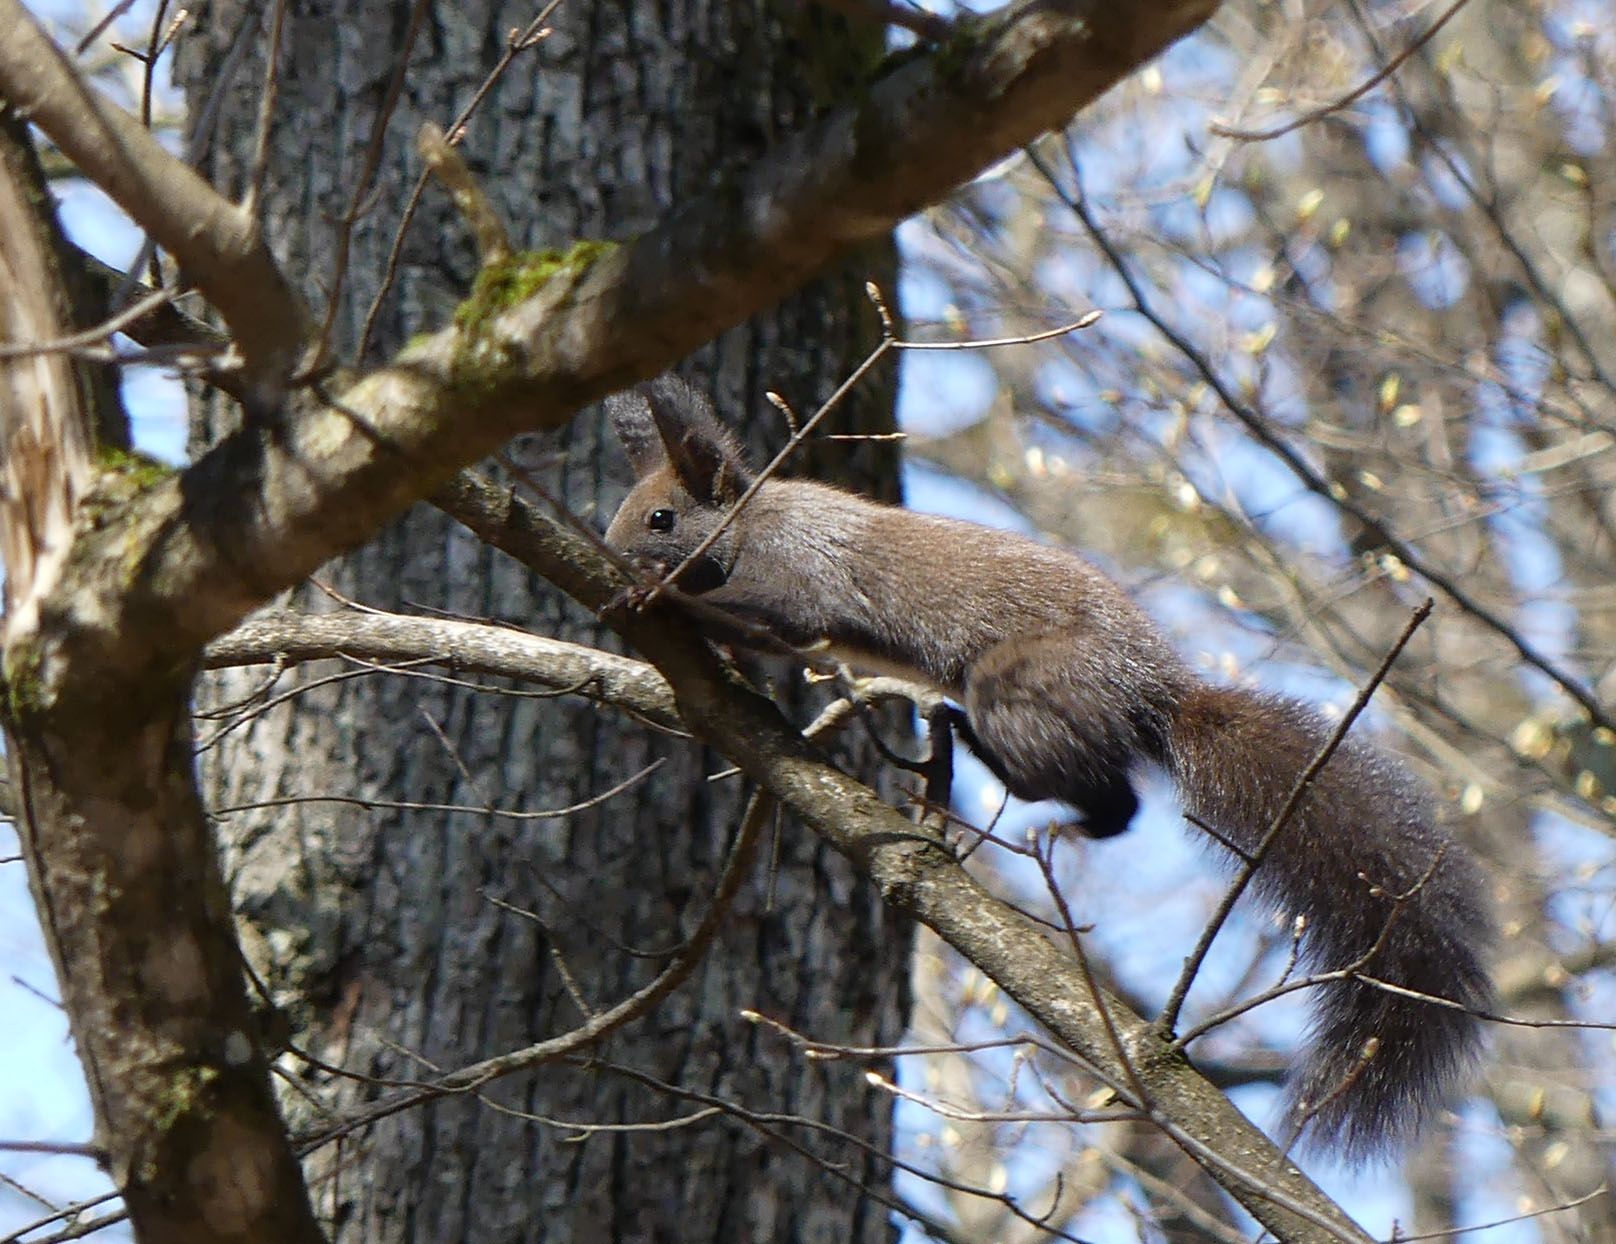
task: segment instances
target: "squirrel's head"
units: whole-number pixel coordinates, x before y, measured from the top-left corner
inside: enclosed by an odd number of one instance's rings
[[[605,536],[607,543],[644,569],[661,577],[673,570],[706,541],[750,485],[754,477],[732,437],[717,418],[707,398],[680,380],[665,376],[607,399],[606,409],[633,467],[637,481],[613,518]],[[711,590],[727,581],[740,540],[736,519],[675,580],[684,590],[697,593]]]

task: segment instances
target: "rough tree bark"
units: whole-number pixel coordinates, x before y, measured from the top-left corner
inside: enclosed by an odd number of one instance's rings
[[[604,1006],[646,982],[661,962],[643,949],[673,946],[706,902],[742,808],[740,782],[703,783],[712,756],[571,699],[507,699],[409,678],[372,677],[330,685],[226,738],[209,754],[209,798],[219,808],[318,793],[535,810],[580,803],[662,755],[668,762],[651,780],[601,805],[549,821],[305,804],[228,813],[222,818],[236,903],[258,934],[252,956],[294,1012],[299,1047],[360,1074],[399,1079],[517,1047],[577,1024],[581,1005]],[[670,1118],[683,1108],[601,1068],[551,1067],[472,1100],[452,1101],[386,1121],[319,1161],[316,1196],[336,1240],[889,1239],[889,1210],[786,1149],[722,1120],[666,1132],[575,1133],[535,1118],[611,1124]],[[554,34],[504,75],[470,126],[463,150],[520,245],[566,247],[579,238],[625,239],[808,116],[815,83],[850,74],[880,48],[875,28],[851,32],[815,8],[792,32],[764,5],[613,6],[579,2],[556,11]],[[614,1038],[603,1057],[688,1089],[821,1120],[869,1142],[867,1152],[790,1134],[872,1188],[885,1186],[891,1105],[843,1065],[805,1066],[739,1018],[749,1006],[835,1041],[888,1045],[903,1031],[908,929],[830,848],[787,826],[772,877],[752,885],[696,978],[648,1019]],[[320,309],[337,237],[413,8],[396,2],[289,6],[265,201],[271,243]],[[542,633],[599,645],[602,629],[553,590],[424,506],[319,578],[363,603],[491,617]],[[506,31],[532,17],[505,4],[428,5],[378,167],[375,203],[357,224],[333,345],[350,358],[418,167],[412,138],[423,119],[448,124],[499,56]],[[765,386],[810,411],[879,339],[863,280],[892,289],[893,252],[885,242],[703,353],[700,368],[733,415],[757,414]],[[397,285],[375,326],[373,354],[441,321],[472,284],[477,262],[466,229],[433,187],[404,243]],[[513,453],[577,514],[609,514],[624,478],[588,417],[554,438],[520,444]],[[223,100],[206,170],[219,186],[239,185],[253,149],[258,65],[249,59]],[[195,107],[213,88],[239,24],[260,5],[213,4],[187,39],[180,68]],[[862,386],[841,416],[842,430],[889,428],[891,371]],[[830,459],[846,479],[893,492],[892,457],[869,444]],[[372,1092],[292,1063],[323,1096],[351,1104]],[[262,675],[250,670],[215,684],[213,703],[235,700]],[[784,438],[780,420],[760,421],[760,444]],[[198,424],[207,440],[222,426],[211,409]],[[293,1121],[317,1121],[293,1094]]]

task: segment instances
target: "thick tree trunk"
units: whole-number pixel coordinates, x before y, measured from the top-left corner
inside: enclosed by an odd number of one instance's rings
[[[308,794],[536,811],[577,804],[666,756],[651,779],[600,805],[547,820],[304,803],[223,813],[235,899],[251,925],[250,955],[291,1009],[300,1049],[359,1075],[403,1080],[564,1032],[647,981],[705,906],[743,805],[738,780],[703,781],[720,764],[689,742],[655,735],[574,699],[507,698],[409,677],[372,675],[322,686],[230,733],[208,752],[210,801],[221,809]],[[740,1018],[749,1007],[835,1042],[890,1044],[903,1030],[908,931],[834,853],[787,825],[771,868],[742,894],[727,931],[693,979],[649,1018],[614,1036],[597,1064],[557,1066],[382,1123],[315,1158],[316,1196],[337,1240],[886,1240],[893,1230],[882,1201],[847,1184],[884,1189],[891,1106],[842,1063],[805,1063]],[[791,38],[768,9],[747,4],[616,5],[570,0],[554,14],[555,33],[500,80],[469,128],[463,151],[522,246],[565,246],[582,237],[632,238],[683,195],[710,186],[723,162],[751,155],[812,111],[811,90],[848,74],[880,44],[874,29],[851,36],[811,5]],[[413,7],[402,2],[289,4],[264,209],[276,250],[319,308],[333,271],[336,222],[347,208]],[[351,357],[418,165],[412,138],[422,120],[451,121],[532,11],[472,1],[428,9],[377,172],[375,201],[357,225],[335,338],[337,359]],[[594,621],[435,513],[420,507],[321,580],[368,604],[489,616],[553,636],[599,643]],[[810,411],[874,344],[879,328],[861,287],[870,278],[892,291],[892,251],[882,246],[705,352],[702,375],[731,414],[762,411],[765,387]],[[373,352],[441,322],[469,287],[476,264],[467,230],[432,187],[403,247],[397,284],[377,323]],[[627,475],[588,415],[556,442],[524,444],[515,455],[587,521],[599,522],[620,495]],[[785,1123],[782,1144],[722,1116],[672,1130],[579,1132],[559,1123],[618,1124],[675,1118],[696,1108],[617,1069],[758,1110],[797,1114],[868,1141],[867,1150]],[[217,185],[238,184],[251,159],[261,65],[250,56],[225,88],[207,163]],[[196,109],[215,86],[245,6],[208,5],[182,51],[181,73]],[[841,430],[890,426],[890,375],[866,384],[837,419]],[[835,457],[845,476],[892,489],[891,457],[871,443]],[[377,1090],[286,1060],[322,1102],[353,1104]],[[237,699],[257,682],[250,672],[217,685],[215,703]],[[316,1108],[291,1094],[293,1120],[316,1122]],[[784,427],[769,418],[759,440],[779,442]],[[833,1175],[793,1147],[840,1164]]]

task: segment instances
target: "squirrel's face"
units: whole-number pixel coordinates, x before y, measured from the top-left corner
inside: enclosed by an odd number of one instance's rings
[[[674,377],[664,377],[643,387],[608,398],[607,408],[612,424],[626,451],[637,481],[608,527],[606,541],[642,569],[661,578],[676,572],[675,584],[689,593],[709,592],[729,582],[739,547],[736,523],[720,528],[741,498],[752,478],[741,453],[702,395]]]
[[[665,468],[644,478],[632,489],[612,519],[605,536],[607,544],[643,570],[661,579],[677,569],[717,528],[728,508],[697,501],[676,479],[672,470]],[[693,593],[707,592],[726,583],[736,550],[734,524],[724,530],[674,581],[681,589]]]

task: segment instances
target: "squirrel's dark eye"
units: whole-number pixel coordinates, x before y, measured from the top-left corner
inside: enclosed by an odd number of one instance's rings
[[[667,532],[672,530],[675,525],[676,515],[674,509],[660,508],[649,513],[647,524],[650,530],[657,532]]]

